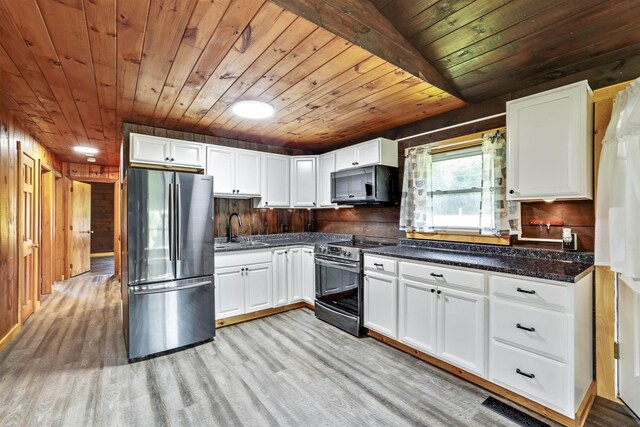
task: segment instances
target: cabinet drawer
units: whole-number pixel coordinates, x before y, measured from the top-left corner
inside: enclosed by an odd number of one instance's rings
[[[542,355],[566,361],[568,346],[568,315],[559,312],[524,306],[517,304],[493,301],[491,305],[491,329],[493,338],[533,351]]]
[[[557,309],[567,310],[568,306],[568,291],[566,286],[562,285],[556,285],[507,277],[495,276],[490,276],[491,298],[498,297],[508,298],[522,303]]]
[[[377,257],[366,255],[364,261],[364,266],[365,270],[373,270],[379,272],[393,275],[397,275],[397,262],[394,260],[386,258]]]
[[[272,250],[264,250],[248,251],[239,251],[223,253],[215,253],[215,269],[226,267],[235,266],[242,266],[260,263],[271,263]]]
[[[572,417],[575,414],[567,410],[568,402],[568,380],[567,376],[568,370],[566,364],[528,352],[498,343],[492,342],[490,358],[490,380],[515,392]],[[534,377],[530,378],[526,375]]]
[[[448,285],[480,292],[485,292],[485,287],[484,274],[482,273],[435,266],[427,264],[408,262],[400,262],[400,275],[404,278],[409,278],[413,280],[426,281],[440,285]]]

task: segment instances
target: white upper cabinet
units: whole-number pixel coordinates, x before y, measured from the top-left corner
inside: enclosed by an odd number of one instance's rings
[[[204,168],[204,147],[202,144],[195,142],[174,140],[172,139],[131,133],[130,136],[130,163],[137,163],[196,168]]]
[[[384,165],[398,167],[398,161],[397,142],[383,138],[376,138],[376,139],[348,147],[335,151],[336,158],[335,165],[336,170],[342,170],[361,166],[376,165]]]
[[[318,171],[317,178],[317,189],[318,207],[331,207],[336,205],[331,202],[331,173],[336,171],[336,152],[331,152],[326,154],[319,156],[317,166]]]
[[[316,186],[317,175],[316,172],[316,157],[291,157],[291,207],[317,207]]]
[[[215,146],[207,146],[207,161],[206,174],[214,176],[214,196],[238,197],[259,196],[261,191],[261,154],[258,152]]]
[[[507,199],[512,200],[576,199],[592,199],[592,162],[593,112],[592,92],[585,80],[570,85],[507,102]]]
[[[285,155],[265,154],[263,158],[263,170],[262,197],[259,207],[290,207],[290,157]]]

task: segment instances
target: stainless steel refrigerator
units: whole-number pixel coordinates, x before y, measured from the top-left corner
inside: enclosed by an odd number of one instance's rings
[[[129,168],[123,184],[122,217],[122,277],[123,325],[128,357],[130,360],[208,340],[215,336],[214,292],[214,238],[213,177],[189,173]]]

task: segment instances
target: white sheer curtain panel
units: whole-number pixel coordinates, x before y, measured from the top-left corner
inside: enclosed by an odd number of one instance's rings
[[[408,154],[405,158],[405,168],[403,178],[403,183],[400,214],[400,230],[416,232],[434,232],[432,200],[431,196],[432,188],[431,172],[432,166],[432,157],[430,148],[424,147],[419,147],[410,150]]]
[[[611,120],[607,128],[603,143],[598,175],[598,188],[596,212],[595,265],[609,265],[613,271],[640,279],[640,78],[634,81],[628,88],[618,94],[615,100]]]

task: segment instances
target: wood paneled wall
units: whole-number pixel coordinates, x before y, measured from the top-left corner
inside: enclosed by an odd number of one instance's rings
[[[522,203],[522,211],[523,237],[551,239],[560,239],[562,234],[562,228],[567,227],[578,235],[578,250],[592,252],[594,248],[595,220],[594,203],[591,199],[583,201],[557,201],[549,203],[541,202]],[[521,241],[517,240],[513,243],[518,246],[528,246],[542,248],[547,247],[553,249],[559,249],[559,243],[552,243]],[[552,226],[548,231],[546,226],[528,225],[531,220],[560,220],[564,222],[564,226]]]
[[[360,206],[355,208],[325,209],[316,211],[315,218],[315,227],[316,231],[331,233],[339,233],[354,234],[357,239],[366,239],[380,241],[395,241],[400,237],[404,237],[404,232],[399,231],[399,207],[388,207]]]
[[[18,164],[19,158],[19,149],[27,153],[36,160],[36,184],[39,184],[40,165],[46,165],[55,170],[60,170],[60,165],[57,159],[32,136],[25,129],[16,119],[5,111],[0,111],[0,350],[6,345],[13,334],[19,330],[19,311],[18,294],[20,263],[20,252],[18,244],[19,237],[18,198],[20,168]],[[36,280],[33,286],[39,285]]]
[[[237,219],[233,218],[233,234],[243,236],[314,231],[314,217],[317,211],[305,209],[254,209],[252,200],[224,199],[216,198],[214,206],[215,216],[215,225],[214,236],[219,237],[226,237],[229,215],[235,211],[239,214],[243,223],[243,228],[238,228]]]
[[[110,183],[91,182],[91,229],[93,233],[91,236],[91,254],[114,252],[114,184]]]

